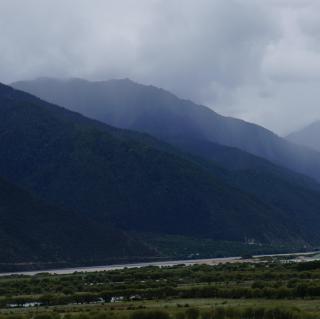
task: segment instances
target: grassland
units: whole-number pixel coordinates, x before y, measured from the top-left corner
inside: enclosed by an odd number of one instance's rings
[[[54,275],[45,273],[33,276],[10,276],[0,278],[0,318],[19,319],[44,319],[48,318],[85,319],[91,318],[96,319],[218,319],[252,318],[257,319],[279,319],[320,318],[320,261],[295,263],[288,258],[286,262],[276,259],[267,259],[259,263],[246,263],[215,265],[202,265],[163,267],[149,267],[87,273],[77,273],[65,275]]]

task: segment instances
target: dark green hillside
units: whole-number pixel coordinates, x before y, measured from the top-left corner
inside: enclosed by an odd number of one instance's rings
[[[243,241],[247,238],[254,238],[262,242],[308,241],[309,234],[301,232],[299,226],[286,212],[270,207],[253,196],[230,186],[196,163],[174,154],[170,154],[138,141],[138,135],[120,131],[88,119],[59,107],[51,105],[36,98],[5,86],[1,86],[0,95],[0,154],[0,175],[30,190],[42,199],[65,208],[71,209],[99,223],[111,222],[125,230],[197,236],[218,239]],[[145,140],[143,135],[140,140]]]
[[[288,216],[303,228],[303,232],[310,232],[310,237],[316,234],[316,230],[319,226],[320,207],[319,192],[319,184],[312,179],[276,165],[268,161],[237,149],[211,143],[189,139],[187,143],[179,142],[180,147],[185,149],[203,158],[213,161],[213,166],[210,165],[211,162],[206,162],[194,157],[194,160],[200,163],[214,174],[220,176],[231,185],[253,195],[274,208],[287,212]],[[216,162],[225,169],[218,172]]]
[[[78,262],[96,262],[110,260],[114,258],[140,256],[149,256],[155,254],[141,243],[134,240],[120,231],[106,225],[102,227],[86,218],[81,218],[74,213],[45,204],[35,199],[26,192],[0,178],[0,259],[1,269],[5,269],[5,264],[21,262],[54,262],[59,263]]]

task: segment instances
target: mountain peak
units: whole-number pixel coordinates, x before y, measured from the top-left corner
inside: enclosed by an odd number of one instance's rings
[[[299,130],[288,135],[287,138],[288,140],[297,144],[303,145],[315,150],[320,151],[320,143],[319,139],[320,133],[320,120],[317,120]]]

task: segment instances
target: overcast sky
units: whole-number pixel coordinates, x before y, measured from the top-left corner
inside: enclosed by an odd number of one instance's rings
[[[42,76],[65,77],[80,77],[95,80],[128,77],[143,84],[152,84],[168,89],[180,96],[208,105],[218,112],[258,123],[279,133],[284,134],[320,118],[320,0],[0,0],[0,81],[5,83]]]

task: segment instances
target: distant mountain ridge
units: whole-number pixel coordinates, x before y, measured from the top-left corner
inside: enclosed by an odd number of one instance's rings
[[[186,145],[189,139],[205,144],[212,143],[235,147],[283,166],[314,178],[320,181],[320,153],[291,143],[268,130],[257,125],[233,118],[222,116],[208,108],[179,98],[167,91],[151,86],[140,85],[127,79],[92,82],[80,79],[61,80],[45,78],[32,81],[24,81],[13,83],[14,87],[28,92],[48,101],[68,108],[89,117],[117,127],[145,132],[172,144],[185,147],[190,152],[190,145]]]
[[[320,120],[314,122],[300,130],[299,130],[288,135],[286,138],[290,141],[294,143],[306,146],[317,151],[320,151]]]
[[[31,216],[25,225],[30,228],[30,238],[50,238],[51,248],[46,253],[37,246],[27,245],[25,252],[34,251],[32,259],[47,260],[53,255],[56,259],[91,260],[101,260],[108,258],[156,257],[162,252],[148,242],[144,242],[144,238],[167,236],[184,236],[193,240],[234,241],[242,243],[249,239],[261,243],[276,245],[286,244],[304,246],[320,244],[319,224],[320,220],[319,184],[309,178],[278,166],[266,160],[240,150],[210,142],[189,139],[187,145],[179,150],[146,134],[115,128],[55,105],[43,101],[27,93],[0,84],[0,176],[32,193],[32,198],[40,198],[41,205],[56,207],[50,214],[61,217],[53,222],[48,215],[49,226],[37,231],[39,214],[31,209],[19,208],[19,214],[23,214],[23,220]],[[11,250],[19,252],[18,246],[24,233],[23,227],[17,227],[10,240],[18,243]],[[82,255],[81,240],[82,233],[89,237]],[[0,223],[0,235],[5,232],[5,223]],[[14,224],[14,214],[3,215],[10,216],[8,223]],[[12,201],[20,202],[19,197],[13,192]],[[55,227],[64,231],[63,235],[54,231]],[[64,244],[71,233],[74,239]],[[67,253],[75,245],[74,254]],[[71,212],[64,216],[60,212]]]
[[[2,86],[0,90],[0,115],[2,120],[0,126],[0,174],[15,183],[31,191],[43,200],[77,212],[99,223],[113,224],[127,231],[162,233],[205,237],[221,240],[243,240],[246,236],[256,238],[261,241],[271,241],[294,240],[296,236],[296,228],[293,232],[285,225],[274,221],[284,213],[271,208],[249,195],[229,185],[213,175],[196,163],[159,150],[145,143],[144,136],[122,131],[88,119],[80,115],[42,101],[28,94]],[[243,212],[254,222],[249,226],[243,219]]]
[[[0,84],[0,175],[32,192],[43,200],[74,211],[100,225],[113,225],[123,230],[138,233],[170,234],[222,240],[243,241],[248,238],[267,243],[320,243],[318,228],[320,222],[317,184],[291,172],[279,172],[281,183],[291,183],[293,190],[286,195],[295,198],[295,209],[284,196],[278,205],[279,198],[264,200],[264,189],[254,190],[247,183],[248,173],[243,177],[223,169],[214,163],[174,151],[168,146],[143,134],[116,129],[41,100],[28,94]],[[308,210],[303,206],[306,196],[308,200]],[[271,171],[278,171],[267,163]],[[267,181],[264,187],[270,188]],[[276,177],[272,175],[271,183]],[[262,182],[258,179],[260,187]]]

